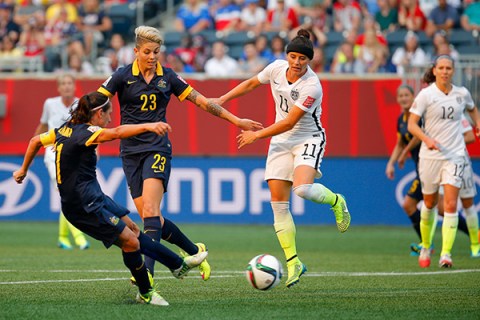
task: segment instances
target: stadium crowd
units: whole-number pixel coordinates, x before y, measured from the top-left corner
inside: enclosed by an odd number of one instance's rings
[[[167,36],[161,55],[161,63],[179,72],[202,72],[215,77],[257,73],[272,60],[284,57],[284,44],[295,35],[299,28],[308,29],[313,36],[315,47],[315,57],[310,67],[316,72],[347,73],[404,73],[406,68],[426,65],[434,56],[447,53],[457,60],[462,53],[480,53],[479,35],[480,25],[480,0],[184,0],[176,2],[176,15],[171,22],[159,27]],[[21,70],[1,61],[21,57],[40,57],[46,72],[66,71],[81,75],[108,74],[133,60],[134,56],[132,48],[133,34],[117,29],[109,15],[110,10],[116,6],[128,4],[127,0],[0,0],[0,72],[16,72]],[[468,46],[455,48],[452,43],[457,39],[456,33],[472,38]],[[149,15],[152,16],[152,9],[161,7],[149,6]],[[236,35],[238,42],[228,41]],[[162,13],[160,9],[153,15]],[[167,38],[177,40],[169,42]],[[152,2],[161,0],[146,0]]]

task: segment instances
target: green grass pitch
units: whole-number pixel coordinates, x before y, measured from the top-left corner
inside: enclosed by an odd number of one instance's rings
[[[480,260],[469,258],[468,238],[459,231],[453,251],[454,269],[438,269],[439,250],[433,255],[431,268],[425,270],[418,267],[417,258],[409,256],[409,244],[417,238],[409,227],[353,226],[346,234],[339,234],[334,226],[297,226],[297,245],[300,257],[309,269],[298,285],[288,289],[284,286],[286,275],[279,286],[270,291],[258,291],[249,286],[244,275],[245,266],[251,258],[260,253],[269,253],[280,259],[285,266],[283,255],[271,226],[244,225],[180,225],[193,241],[205,242],[209,249],[209,261],[212,267],[212,278],[206,282],[202,281],[197,270],[193,270],[185,280],[177,280],[161,265],[157,265],[155,278],[160,292],[170,304],[169,308],[135,304],[136,288],[129,284],[129,274],[123,264],[120,250],[116,247],[106,250],[100,242],[91,239],[92,247],[85,251],[78,250],[66,251],[56,248],[57,223],[1,222],[0,227],[0,319],[259,319],[480,319]],[[434,240],[436,248],[441,248],[440,227]]]

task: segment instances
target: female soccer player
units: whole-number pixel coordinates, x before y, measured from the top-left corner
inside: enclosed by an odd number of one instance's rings
[[[320,121],[323,91],[318,78],[308,65],[313,57],[313,45],[306,30],[301,29],[286,47],[287,61],[277,59],[257,75],[243,82],[216,100],[220,104],[248,93],[263,84],[270,84],[276,107],[276,123],[259,131],[243,131],[238,137],[239,149],[260,139],[272,137],[268,153],[265,175],[271,194],[271,204],[274,216],[274,227],[281,246],[286,256],[288,271],[287,287],[293,286],[306,271],[306,266],[298,259],[295,241],[296,229],[289,207],[290,195],[292,188],[296,195],[316,203],[323,203],[331,205],[336,219],[337,226],[340,232],[346,232],[350,224],[350,215],[344,197],[331,191],[320,183],[314,183],[314,179],[321,177],[320,166],[325,149],[326,137]]]
[[[61,127],[33,137],[30,142],[21,168],[12,174],[17,183],[22,183],[26,176],[30,165],[41,146],[55,145],[56,159],[56,179],[61,198],[62,209],[67,220],[80,230],[100,241],[108,248],[113,244],[121,247],[124,262],[139,286],[138,302],[165,306],[169,303],[160,296],[156,290],[152,288],[152,283],[140,253],[145,254],[167,266],[176,278],[182,278],[192,268],[199,265],[206,257],[209,252],[201,252],[196,255],[188,256],[183,259],[159,243],[146,236],[128,216],[128,210],[120,206],[102,192],[96,176],[96,148],[98,144],[116,139],[124,139],[147,132],[157,135],[164,135],[172,129],[169,124],[159,122],[131,125],[124,125],[110,129],[103,129],[111,120],[112,106],[106,95],[95,92],[83,96],[79,101],[78,107],[72,111],[71,119]]]
[[[455,239],[458,223],[457,201],[467,160],[465,144],[461,128],[461,118],[466,108],[476,126],[476,134],[480,137],[480,117],[469,92],[466,88],[453,85],[454,63],[453,59],[447,55],[442,55],[436,58],[431,68],[427,70],[423,79],[429,86],[421,90],[415,99],[410,111],[411,115],[408,121],[408,128],[411,133],[422,141],[419,157],[419,172],[424,200],[421,210],[421,218],[420,227],[422,238],[422,247],[419,258],[420,267],[425,268],[430,266],[431,258],[431,233],[437,213],[438,193],[440,184],[444,189],[444,216],[442,228],[442,249],[438,266],[448,268],[452,266],[451,251]],[[419,126],[418,122],[422,116],[424,120],[424,130]]]
[[[242,129],[249,130],[262,128],[260,123],[247,119],[240,119],[218,105],[208,100],[194,89],[171,69],[161,66],[158,61],[162,39],[159,31],[153,27],[141,26],[135,29],[135,41],[136,45],[134,49],[136,60],[131,64],[114,72],[102,85],[98,90],[110,98],[117,93],[120,105],[121,119],[122,124],[146,123],[160,121],[165,122],[168,103],[172,94],[176,96],[180,101],[189,100],[205,111],[228,121]],[[161,238],[176,245],[190,255],[206,250],[205,244],[200,243],[195,244],[187,238],[173,222],[163,217],[160,210],[160,206],[164,193],[167,189],[171,168],[171,144],[167,134],[160,136],[148,132],[121,141],[121,155],[123,167],[132,198],[139,213],[143,220],[145,233],[159,242]],[[204,280],[208,280],[210,276],[210,267],[205,260],[200,267],[200,272]],[[154,260],[146,259],[147,267],[153,275]]]

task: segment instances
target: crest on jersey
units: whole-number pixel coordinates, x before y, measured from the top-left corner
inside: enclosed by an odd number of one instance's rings
[[[162,79],[160,79],[157,84],[158,87],[161,88],[166,88],[166,82]]]
[[[456,99],[457,103],[460,104],[462,103],[462,98],[459,96],[457,96]]]
[[[292,90],[290,93],[291,98],[295,101],[297,100],[299,96],[299,92],[296,90]]]
[[[89,131],[93,133],[94,133],[99,130],[102,129],[98,126],[90,126],[86,129]]]

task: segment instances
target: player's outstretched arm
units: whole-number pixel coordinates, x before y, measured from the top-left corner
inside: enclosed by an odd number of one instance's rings
[[[195,90],[193,89],[189,94],[186,99],[192,102],[199,107],[205,111],[215,116],[225,120],[244,130],[258,130],[263,128],[263,125],[260,123],[249,119],[245,119],[239,118],[212,100],[207,98]]]
[[[29,168],[39,150],[42,146],[39,135],[37,135],[32,138],[31,139],[27,148],[27,150],[25,154],[23,163],[20,169],[19,169],[13,173],[13,177],[17,183],[21,184],[25,178],[27,174]]]
[[[123,139],[131,137],[146,132],[152,132],[158,135],[164,135],[173,130],[170,125],[164,122],[156,122],[154,123],[148,123],[128,125],[123,125],[113,128],[103,129],[101,133],[100,133],[93,142],[97,144],[118,139]]]

